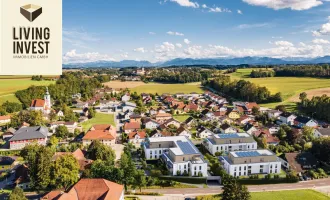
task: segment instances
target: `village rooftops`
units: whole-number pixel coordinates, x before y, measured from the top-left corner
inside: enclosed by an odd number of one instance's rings
[[[37,139],[46,138],[49,132],[48,133],[48,128],[40,126],[36,126],[34,127],[23,127],[16,131],[14,135],[9,141],[17,141],[26,140]]]

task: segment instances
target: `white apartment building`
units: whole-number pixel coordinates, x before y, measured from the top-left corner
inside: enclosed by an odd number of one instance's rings
[[[235,133],[231,134],[215,134],[210,137],[206,138],[203,142],[203,144],[213,156],[217,152],[223,152],[240,151],[245,150],[243,151],[249,150],[253,150],[257,149],[257,143],[252,136],[246,133]]]
[[[200,176],[207,177],[207,163],[204,159],[202,155],[191,141],[187,137],[183,136],[174,136],[172,137],[168,137],[148,138],[146,142],[143,145],[146,159],[161,159],[166,165],[170,172],[172,176],[187,174],[190,176]]]
[[[222,156],[221,161],[223,164],[224,168],[227,172],[229,174],[235,177],[242,176],[246,176],[254,174],[279,174],[281,170],[281,162],[277,156],[273,152],[263,149],[265,150],[258,150],[242,151],[230,152],[228,156]]]

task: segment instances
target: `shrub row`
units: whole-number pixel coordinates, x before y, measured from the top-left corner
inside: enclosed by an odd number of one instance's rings
[[[178,182],[186,183],[197,184],[202,184],[206,183],[206,178],[204,177],[188,177],[172,176],[160,176],[162,177],[157,177],[161,180],[170,180]]]
[[[237,181],[242,184],[245,185],[251,185],[268,184],[272,184],[289,183],[294,183],[298,182],[298,180],[292,179],[282,178],[278,178],[280,179],[238,179]]]

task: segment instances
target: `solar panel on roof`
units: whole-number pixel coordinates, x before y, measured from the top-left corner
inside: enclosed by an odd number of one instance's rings
[[[237,134],[219,134],[219,137],[224,139],[229,138],[237,138],[241,137]]]
[[[184,154],[194,154],[199,153],[188,143],[190,142],[187,142],[177,141],[177,143],[179,147],[182,151]]]
[[[236,155],[240,157],[255,157],[260,156],[260,153],[256,151],[252,151],[248,152],[236,152]]]

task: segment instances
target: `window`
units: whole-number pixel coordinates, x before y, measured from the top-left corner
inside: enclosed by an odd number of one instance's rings
[[[162,154],[162,152],[163,151],[159,150],[159,154]]]
[[[260,169],[260,173],[263,173],[263,169]]]
[[[241,165],[239,168],[239,171],[241,171]]]
[[[183,157],[183,161],[185,161],[185,157]]]
[[[219,148],[219,147],[217,147],[216,149],[218,152]]]
[[[197,169],[195,165],[194,170],[196,170]]]
[[[159,144],[159,148],[161,148],[161,144]]]
[[[202,170],[202,167],[200,165],[199,169]]]

